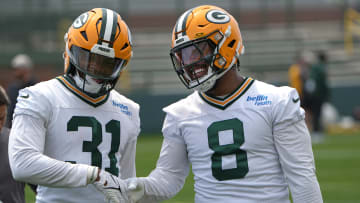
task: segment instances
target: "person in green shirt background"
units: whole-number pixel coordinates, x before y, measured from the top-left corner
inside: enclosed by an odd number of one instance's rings
[[[309,66],[310,70],[309,71],[309,77],[305,82],[303,90],[304,98],[304,104],[307,108],[309,114],[311,118],[311,125],[310,129],[313,142],[316,143],[323,141],[324,137],[323,131],[323,127],[320,120],[321,118],[321,112],[323,104],[328,101],[330,96],[329,91],[327,76],[327,63],[328,59],[326,53],[323,51],[318,51],[314,54],[316,54],[316,61],[313,65]]]

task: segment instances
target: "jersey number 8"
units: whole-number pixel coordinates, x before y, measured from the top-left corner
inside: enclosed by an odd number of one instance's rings
[[[212,164],[212,175],[219,181],[235,179],[243,178],[249,172],[248,166],[247,155],[246,151],[240,149],[240,147],[244,142],[244,136],[243,123],[235,118],[227,120],[215,122],[210,125],[207,130],[208,134],[208,140],[209,146],[214,152],[211,158]],[[233,134],[233,143],[231,144],[220,145],[219,140],[219,131],[232,130]],[[228,169],[222,169],[222,156],[226,155],[235,155],[236,159],[236,168]]]

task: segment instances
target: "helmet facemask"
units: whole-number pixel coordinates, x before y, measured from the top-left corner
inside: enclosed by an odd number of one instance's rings
[[[205,92],[211,89],[214,85],[216,81],[219,77],[219,74],[224,71],[223,67],[227,64],[219,53],[218,48],[213,41],[209,39],[209,36],[218,36],[218,41],[220,41],[224,38],[220,31],[217,31],[207,36],[194,40],[187,42],[177,46],[170,51],[170,55],[172,60],[173,66],[180,79],[183,83],[188,89],[194,89],[201,92]],[[217,62],[223,66],[219,67],[215,66],[214,61],[219,61]]]
[[[112,89],[113,89],[119,77],[120,73],[126,65],[126,60],[116,58],[115,59],[111,53],[112,48],[107,47],[103,47],[100,45],[95,45],[91,51],[81,48],[75,45],[73,45],[69,51],[68,47],[66,50],[70,60],[70,64],[75,67],[76,71],[74,71],[73,78],[76,85],[84,92],[92,96],[101,96],[106,94]],[[108,56],[105,56],[99,53],[95,50],[103,50],[107,49]]]

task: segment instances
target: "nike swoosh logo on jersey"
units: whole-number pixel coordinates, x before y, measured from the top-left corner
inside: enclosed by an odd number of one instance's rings
[[[295,103],[296,103],[301,99],[299,97],[295,99],[293,97],[292,101]]]
[[[29,98],[29,94],[24,94],[26,95],[20,95],[21,98],[25,98],[25,99]]]

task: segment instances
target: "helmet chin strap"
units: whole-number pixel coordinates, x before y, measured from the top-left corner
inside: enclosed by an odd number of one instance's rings
[[[87,75],[85,75],[85,81],[79,74],[77,70],[76,73],[73,77],[74,80],[77,86],[84,91],[87,92],[94,94],[98,94],[101,89],[103,85],[98,83],[91,77]]]
[[[233,62],[232,62],[230,67],[226,69],[219,74],[217,74],[217,75],[210,78],[206,81],[203,83],[199,85],[194,88],[197,91],[202,92],[206,92],[212,89],[214,86],[217,80],[219,79],[232,68]]]
[[[214,86],[216,81],[216,77],[212,77],[210,78],[206,81],[199,85],[195,87],[194,86],[194,90],[201,92],[205,92],[209,90]]]

